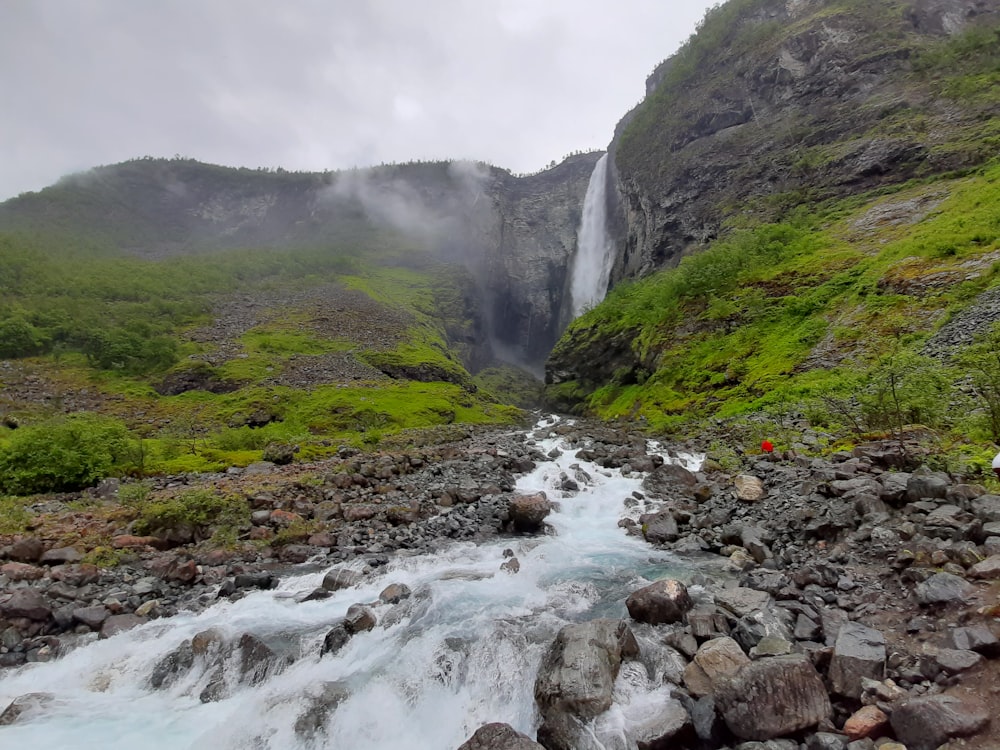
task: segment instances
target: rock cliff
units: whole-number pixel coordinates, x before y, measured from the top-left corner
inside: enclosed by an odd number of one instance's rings
[[[696,34],[680,52],[657,67],[647,82],[647,98],[620,122],[611,148],[618,203],[613,227],[620,250],[611,281],[616,282],[672,265],[748,217],[775,218],[802,204],[979,164],[992,153],[985,136],[996,106],[989,100],[957,96],[962,41],[943,52],[947,43],[980,28],[984,43],[995,43],[1000,4],[997,0],[916,0],[908,2],[837,0],[733,0],[710,11]]]

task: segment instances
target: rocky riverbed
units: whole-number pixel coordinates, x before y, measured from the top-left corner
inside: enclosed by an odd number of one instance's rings
[[[635,684],[671,688],[657,704],[618,715],[629,748],[739,748],[743,750],[930,750],[939,747],[1000,748],[996,721],[1000,600],[1000,497],[958,478],[920,468],[920,454],[879,443],[825,456],[751,456],[729,471],[710,459],[696,472],[668,462],[635,431],[598,425],[553,423],[565,447],[548,450],[521,432],[483,431],[440,444],[367,454],[348,450],[324,464],[253,467],[220,475],[157,479],[150,497],[165,498],[196,486],[243,499],[248,515],[237,540],[221,548],[209,529],[181,523],[139,535],[119,498],[128,489],[109,482],[87,497],[38,498],[30,531],[3,540],[0,660],[10,674],[27,663],[59,659],[76,648],[141,624],[274,587],[285,576],[313,569],[323,574],[308,599],[345,595],[402,555],[418,558],[460,540],[509,539],[512,547],[545,531],[545,518],[554,503],[570,504],[592,479],[580,465],[561,473],[555,498],[515,492],[516,477],[569,451],[582,464],[642,479],[641,489],[621,498],[619,527],[703,573],[639,584],[619,603],[617,615],[568,624],[547,647],[534,680],[537,730],[532,738],[503,725],[485,725],[463,748],[608,748],[599,727]],[[220,675],[200,687],[202,701],[220,700],[237,684],[263,684],[301,656],[251,633],[223,634],[209,630],[186,640],[150,671],[150,689],[172,685],[202,659]],[[419,603],[419,596],[402,585],[384,589],[376,601],[360,601],[322,633],[322,651],[335,654],[359,633],[405,618]],[[343,699],[343,686],[329,684],[296,723],[296,733],[310,737]],[[15,699],[0,723],[26,722],[45,712],[45,694]],[[531,574],[511,551],[501,570],[513,576]],[[114,551],[114,567],[99,567],[94,542]],[[239,664],[235,677],[222,669],[227,659]]]

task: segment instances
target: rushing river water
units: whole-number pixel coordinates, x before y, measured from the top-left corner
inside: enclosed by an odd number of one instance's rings
[[[225,601],[200,613],[156,621],[129,632],[79,648],[58,661],[25,667],[0,681],[0,709],[16,696],[33,692],[50,692],[55,698],[30,720],[0,729],[0,747],[154,750],[161,748],[298,748],[454,750],[483,723],[502,720],[533,737],[538,722],[533,699],[533,681],[544,651],[567,622],[625,614],[624,600],[630,591],[665,574],[687,575],[677,560],[624,533],[616,524],[624,512],[623,501],[639,489],[641,479],[581,461],[569,449],[516,482],[520,492],[543,490],[561,507],[548,518],[555,535],[508,538],[484,544],[455,544],[439,554],[396,558],[358,586],[321,601],[296,602],[296,597],[319,587],[323,572],[285,578],[277,590],[255,592],[236,602]],[[214,627],[234,636],[249,632],[301,655],[284,671],[258,686],[235,686],[232,696],[209,704],[198,699],[210,676],[197,666],[166,689],[152,690],[148,679],[158,661],[195,633]],[[334,656],[318,656],[325,633],[352,603],[377,601],[379,592],[392,583],[404,583],[414,591],[407,614],[394,624],[356,635]],[[624,671],[619,704],[602,719],[605,736],[615,736],[617,720],[664,690]],[[349,696],[327,715],[320,730],[310,735],[295,731],[296,721],[332,681]],[[562,446],[549,432],[554,418],[538,424],[533,435],[544,454]],[[517,555],[521,571],[513,575],[500,570],[507,547]],[[579,492],[560,492],[561,473],[581,479]],[[628,747],[620,736],[606,746]],[[381,620],[390,605],[374,607]]]

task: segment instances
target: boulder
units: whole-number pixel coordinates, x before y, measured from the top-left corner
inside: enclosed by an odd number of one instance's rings
[[[674,698],[668,698],[662,705],[650,706],[642,712],[641,719],[626,722],[626,733],[636,744],[637,750],[659,750],[679,746],[678,744],[694,734],[692,720],[687,710],[681,702]]]
[[[762,480],[752,475],[741,474],[734,478],[737,499],[743,502],[752,503],[758,502],[767,494]]]
[[[974,588],[962,578],[950,573],[935,573],[925,581],[917,585],[916,592],[918,600],[921,605],[933,605],[948,604],[967,601],[974,592]]]
[[[154,667],[150,677],[150,686],[156,690],[168,686],[193,666],[194,656],[191,640],[185,640],[175,649],[162,658]]]
[[[22,695],[15,698],[0,714],[0,726],[5,726],[40,715],[44,714],[46,708],[54,699],[54,694],[43,692],[36,692]]]
[[[936,694],[910,698],[893,706],[891,724],[897,738],[910,750],[935,750],[951,739],[972,736],[987,726],[990,720],[990,712],[985,704],[977,697]]]
[[[657,497],[687,499],[692,497],[699,482],[695,474],[677,464],[666,463],[652,470],[643,480],[642,487],[648,494]]]
[[[881,736],[888,727],[889,723],[889,716],[874,705],[867,705],[855,712],[845,723],[843,729],[848,738],[853,741],[869,737],[876,738]]]
[[[37,590],[24,588],[15,590],[4,599],[0,599],[0,615],[6,619],[21,618],[39,622],[47,620],[52,616],[52,611],[45,598]]]
[[[563,627],[543,658],[534,687],[535,699],[543,716],[547,719],[554,714],[569,714],[585,720],[591,719],[610,708],[612,701],[612,690],[623,659],[638,656],[638,647],[634,636],[626,622],[610,619],[598,619],[588,622],[571,624]]]
[[[658,581],[635,592],[627,598],[626,603],[629,614],[634,620],[651,624],[667,624],[682,621],[686,612],[692,608],[693,604],[685,586],[679,581],[671,579]]]
[[[923,499],[944,499],[951,484],[950,478],[944,472],[930,472],[921,470],[909,476],[906,487],[906,499],[910,502],[916,502]]]
[[[668,511],[663,511],[658,513],[644,514],[639,518],[643,535],[646,541],[655,544],[662,544],[676,541],[680,536],[677,523],[672,513]]]
[[[831,717],[832,707],[821,677],[809,660],[801,656],[787,656],[763,659],[744,666],[737,675],[718,687],[715,694],[717,705],[729,729],[739,738],[749,740],[766,740],[779,737],[812,727]]]
[[[379,601],[383,603],[394,604],[398,604],[399,602],[409,598],[412,594],[411,589],[404,584],[395,583],[388,586],[379,594]]]
[[[833,692],[854,699],[861,699],[861,678],[881,680],[885,677],[886,639],[881,632],[856,622],[845,622],[837,636],[831,661],[829,671]]]
[[[344,619],[344,625],[349,633],[355,634],[373,629],[377,621],[375,614],[370,608],[362,604],[353,604],[348,609]]]
[[[970,650],[981,654],[989,658],[1000,656],[1000,641],[986,625],[979,624],[971,626],[954,628],[947,635],[945,641],[948,647],[960,650]]]
[[[533,532],[541,529],[544,521],[551,511],[552,507],[544,492],[527,495],[514,495],[510,500],[508,506],[509,517],[516,530],[524,532]]]
[[[722,637],[708,641],[701,646],[695,655],[693,661],[702,670],[712,689],[733,677],[745,666],[750,663],[749,657],[745,654],[736,641],[728,637]]]
[[[335,591],[353,587],[361,583],[363,578],[362,574],[356,571],[344,568],[334,568],[325,575],[321,585],[323,589],[330,591]]]
[[[92,630],[99,631],[104,622],[112,613],[103,605],[90,606],[92,607],[77,608],[72,611],[72,615],[73,619],[87,626]]]
[[[347,628],[345,623],[342,619],[334,625],[325,637],[321,650],[321,656],[328,654],[335,655],[345,646],[350,639],[352,634]]]
[[[978,497],[972,503],[972,510],[979,519],[985,523],[996,522],[1000,522],[1000,495],[986,494]]]
[[[538,744],[525,735],[515,730],[507,724],[501,723],[490,723],[479,728],[458,750],[544,750],[542,745]]]
[[[26,537],[17,540],[11,545],[8,551],[8,557],[12,560],[24,563],[33,563],[40,560],[44,552],[44,546],[41,540],[36,537]]]
[[[146,618],[138,616],[134,614],[120,614],[109,616],[103,623],[100,631],[99,638],[105,639],[134,628],[147,622]]]
[[[83,554],[73,547],[64,547],[46,551],[41,556],[40,561],[42,564],[55,565],[80,563],[84,558]]]
[[[4,576],[9,580],[14,582],[38,580],[45,576],[45,571],[40,567],[26,563],[20,562],[8,562],[0,566],[0,575]]]
[[[993,555],[971,567],[968,572],[969,577],[979,579],[993,580],[1000,579],[1000,555]]]
[[[737,619],[758,610],[764,609],[768,604],[771,598],[767,592],[743,587],[737,587],[729,589],[722,589],[713,593],[716,604],[729,612]]]

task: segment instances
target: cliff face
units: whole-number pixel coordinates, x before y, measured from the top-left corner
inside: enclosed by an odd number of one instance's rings
[[[916,0],[912,2],[836,0],[734,0],[710,12],[697,35],[678,54],[658,67],[647,82],[648,97],[619,124],[611,149],[618,200],[613,228],[620,247],[612,282],[672,265],[747,218],[777,218],[798,205],[981,163],[989,149],[982,136],[996,110],[992,101],[957,101],[946,80],[961,74],[935,52],[947,41],[976,27],[994,30],[1000,18],[998,0]]]
[[[465,265],[470,271],[469,288],[462,302],[464,324],[455,326],[455,343],[468,352],[467,363],[474,370],[487,363],[493,354],[538,369],[558,337],[567,271],[574,252],[582,202],[598,153],[571,157],[556,167],[531,176],[517,177],[502,169],[466,162],[415,163],[333,173],[296,173],[226,168],[185,160],[140,159],[70,177],[39,193],[26,194],[0,205],[0,230],[59,232],[100,243],[110,253],[124,252],[150,258],[239,247],[349,246],[390,264],[408,264],[429,257]]]

